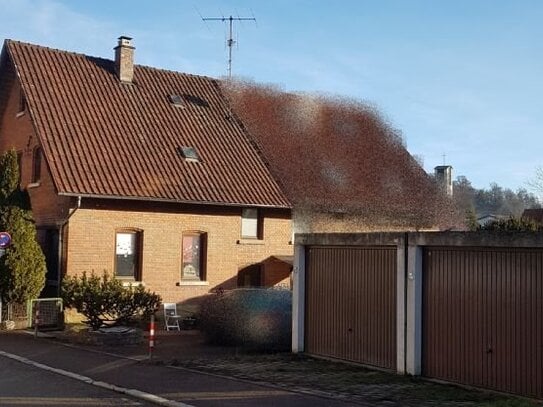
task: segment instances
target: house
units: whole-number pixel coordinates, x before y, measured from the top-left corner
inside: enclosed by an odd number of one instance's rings
[[[488,213],[490,214],[485,214],[477,218],[477,224],[480,226],[485,226],[492,223],[497,221],[502,220],[509,218],[510,217],[506,215],[492,214]]]
[[[29,192],[40,241],[48,260],[47,295],[56,295],[62,275],[108,271],[127,284],[140,283],[161,294],[164,300],[180,302],[218,289],[249,285],[288,285],[292,266],[292,232],[327,231],[416,230],[439,227],[448,214],[448,200],[406,150],[400,137],[372,110],[355,103],[286,93],[272,89],[138,65],[134,63],[135,49],[129,37],[119,37],[113,61],[6,39],[0,58],[0,152],[16,149],[21,167],[21,186]]]
[[[48,262],[47,295],[56,295],[63,273],[111,272],[128,284],[141,281],[150,289],[160,293],[165,301],[179,301],[201,295],[219,287],[232,288],[238,286],[238,271],[273,256],[292,256],[291,205],[266,165],[249,136],[232,112],[216,81],[210,78],[134,65],[134,49],[129,38],[121,37],[116,48],[114,61],[8,40],[4,43],[0,63],[0,151],[16,149],[21,167],[21,186],[29,191],[39,239]],[[283,262],[267,269],[288,281],[291,265]]]
[[[523,219],[534,221],[535,223],[539,225],[543,225],[543,209],[539,208],[532,208],[530,209],[526,209],[523,211],[522,218]]]

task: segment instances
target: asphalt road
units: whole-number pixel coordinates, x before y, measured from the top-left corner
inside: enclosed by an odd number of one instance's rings
[[[0,356],[0,406],[12,406],[16,407],[27,406],[37,407],[42,406],[46,407],[53,406],[140,406],[144,407],[157,405],[133,399],[121,394],[91,385],[28,365]]]
[[[201,373],[181,368],[171,368],[161,364],[147,363],[147,359],[128,358],[118,355],[61,343],[49,339],[35,338],[22,332],[0,333],[0,374],[8,371],[6,358],[23,358],[30,363],[42,364],[48,368],[61,370],[70,374],[75,374],[93,381],[119,387],[129,391],[138,392],[173,403],[177,406],[216,407],[275,407],[279,406],[300,407],[335,407],[360,406],[364,403],[332,399],[327,397],[320,397],[315,394],[304,394],[286,389],[252,383],[215,375]],[[8,396],[15,397],[17,393],[4,395],[2,389],[9,390],[28,381],[32,382],[29,388],[24,390],[20,397],[35,397],[41,394],[54,396],[58,386],[44,386],[44,394],[37,386],[41,386],[41,373],[36,373],[33,379],[23,377],[19,384],[8,385],[0,377],[0,406],[9,405],[2,397]],[[103,405],[109,400],[99,400],[102,404],[89,404],[72,402],[52,404],[41,402],[11,405],[30,405],[37,406],[60,405],[72,406]],[[122,397],[130,397],[129,394],[120,393],[116,395],[110,393],[109,397],[118,397],[119,403],[110,405],[122,405]],[[152,402],[143,397],[129,402]],[[70,387],[60,385],[62,391],[68,391]],[[42,374],[50,374],[49,370],[44,370]],[[69,377],[60,380],[73,380]],[[90,394],[96,394],[92,389]]]

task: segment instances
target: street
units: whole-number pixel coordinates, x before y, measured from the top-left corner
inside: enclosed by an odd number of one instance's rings
[[[25,364],[5,357],[0,356],[0,406],[7,406],[103,406],[150,406],[155,405],[130,398],[124,395],[88,384]]]
[[[0,378],[0,405],[52,406],[141,405],[150,398],[124,399],[127,395],[120,393],[110,393],[99,388],[92,388],[85,383],[57,375],[47,370],[36,370],[10,358],[20,358],[29,363],[43,364],[46,369],[60,369],[66,374],[80,375],[90,380],[124,388],[167,402],[171,405],[209,407],[213,406],[232,407],[250,406],[271,407],[282,405],[296,407],[343,407],[368,404],[320,397],[313,394],[304,394],[283,389],[184,369],[171,368],[160,364],[148,363],[140,357],[130,358],[103,352],[96,349],[67,345],[43,338],[37,339],[23,332],[0,333],[0,372],[9,372],[15,365],[13,378]],[[138,353],[137,348],[130,348]]]

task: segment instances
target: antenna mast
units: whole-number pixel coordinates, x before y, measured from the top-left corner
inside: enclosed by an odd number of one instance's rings
[[[228,65],[228,77],[230,80],[232,73],[232,47],[236,42],[233,38],[233,21],[255,21],[256,23],[256,18],[252,17],[233,17],[231,14],[228,18],[222,17],[206,18],[202,17],[202,21],[220,21],[224,22],[229,21],[229,36],[226,42],[229,50]]]

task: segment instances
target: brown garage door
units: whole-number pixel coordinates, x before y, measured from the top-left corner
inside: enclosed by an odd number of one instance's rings
[[[430,377],[537,397],[543,397],[543,251],[534,249],[514,249],[446,248],[434,247],[425,249],[423,276],[423,375]]]
[[[319,247],[308,247],[306,260],[305,317],[305,352],[312,354],[342,359],[392,369],[396,368],[396,278],[397,260],[395,247]]]

